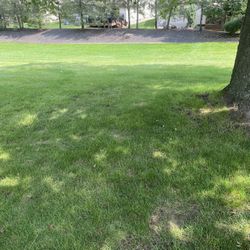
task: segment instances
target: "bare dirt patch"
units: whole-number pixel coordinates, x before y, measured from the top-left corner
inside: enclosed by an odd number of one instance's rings
[[[183,204],[178,202],[169,203],[160,206],[155,209],[150,217],[148,222],[150,230],[150,233],[148,237],[144,239],[139,238],[133,235],[129,235],[121,241],[118,249],[133,249],[140,250],[163,249],[172,249],[173,243],[173,239],[180,241],[184,245],[189,244],[190,240],[191,240],[190,235],[187,234],[184,229],[189,223],[193,223],[198,215],[200,210],[198,205],[194,203]],[[169,235],[169,239],[161,236],[166,234]]]
[[[199,213],[199,208],[197,204],[192,204],[184,205],[180,203],[177,202],[172,204],[170,203],[159,207],[155,209],[155,210],[151,216],[149,222],[149,226],[152,231],[157,234],[161,233],[163,231],[170,231],[174,229],[174,227],[179,228],[184,227],[186,223],[195,219],[195,218]]]

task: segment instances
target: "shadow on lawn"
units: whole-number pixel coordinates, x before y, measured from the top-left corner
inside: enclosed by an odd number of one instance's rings
[[[249,214],[248,200],[249,190],[249,154],[250,142],[241,129],[235,129],[229,118],[228,112],[214,91],[219,83],[224,84],[228,79],[230,69],[220,69],[210,66],[196,67],[184,65],[171,66],[167,65],[112,66],[96,68],[79,65],[46,65],[42,64],[21,66],[18,72],[23,74],[24,80],[22,86],[12,78],[11,68],[1,68],[9,81],[4,87],[6,98],[1,101],[7,106],[3,110],[0,156],[1,172],[0,187],[2,216],[1,217],[0,243],[4,248],[9,244],[19,247],[38,248],[89,248],[105,249],[105,247],[127,249],[219,249],[249,248],[248,224]],[[208,90],[211,98],[206,102],[196,95]],[[21,94],[22,98],[18,105],[14,104]],[[40,70],[46,66],[46,71]],[[59,73],[62,68],[64,74]]]

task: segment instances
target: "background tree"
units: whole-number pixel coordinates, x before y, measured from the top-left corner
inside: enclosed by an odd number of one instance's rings
[[[233,101],[239,104],[240,110],[245,111],[250,115],[250,0],[249,0],[247,6],[246,14],[241,32],[237,55],[234,68],[232,75],[231,81],[225,90],[225,94]]]
[[[8,19],[10,11],[10,1],[6,0],[2,0],[1,2],[0,0],[0,29],[6,29],[8,24]]]
[[[29,11],[29,7],[31,3],[30,1],[22,0],[11,0],[10,3],[10,14],[12,18],[14,24],[18,24],[19,29],[23,29],[24,27],[24,22],[28,20],[27,19]]]
[[[54,3],[53,2],[48,0],[30,0],[28,4],[28,9],[27,7],[28,12],[25,20],[29,26],[34,27],[41,29],[44,24],[44,18],[46,13],[49,12],[50,8],[50,4]]]
[[[86,2],[83,0],[78,0],[76,5],[77,7],[77,9],[80,15],[81,29],[84,29],[85,25],[84,15],[87,11],[87,2]]]
[[[119,15],[119,9],[116,1],[114,0],[99,0],[94,3],[93,3],[95,7],[94,8],[95,12],[92,11],[92,14],[90,11],[90,16],[94,16],[98,17],[99,21],[99,25],[103,27],[103,26],[112,28],[112,23],[118,19]]]
[[[50,12],[54,14],[58,17],[59,29],[62,29],[62,25],[63,9],[63,0],[54,0],[49,7],[50,7]]]
[[[206,2],[202,0],[200,2],[199,0],[200,12],[200,20],[199,29],[201,33],[203,29],[203,19],[205,4]]]
[[[131,27],[131,10],[133,6],[133,2],[134,4],[133,0],[122,0],[118,1],[118,7],[125,7],[127,10],[128,19],[126,20],[128,24],[128,29],[132,28]]]
[[[139,29],[139,16],[140,14],[144,14],[144,10],[148,2],[146,1],[148,0],[134,0],[134,7],[136,10],[136,29]]]
[[[125,5],[127,9],[128,17],[128,21],[127,19],[128,23],[128,29],[132,28],[131,27],[131,9],[132,1],[130,0],[125,0]]]
[[[207,0],[203,5],[206,5],[204,11],[206,16],[209,23],[219,23],[223,27],[225,23],[231,20],[236,17],[244,15],[246,9],[246,5],[247,1],[245,0],[215,0],[211,1]]]
[[[84,29],[87,21],[87,17],[90,11],[94,9],[93,1],[91,0],[71,0],[73,1],[69,1],[68,4],[68,5],[72,4],[71,5],[70,11],[75,14],[78,14],[79,16],[81,29]]]
[[[202,32],[203,28],[204,15],[208,7],[208,5],[213,1],[209,0],[198,0],[193,3],[196,3],[200,10],[200,14],[199,27],[199,31]]]
[[[170,24],[171,18],[175,12],[176,8],[177,10],[178,4],[181,2],[178,0],[161,0],[159,1],[160,11],[161,17],[167,20],[166,29],[169,30],[170,28]]]
[[[177,13],[187,18],[188,22],[188,27],[191,26],[194,18],[194,10],[193,6],[200,6],[202,12],[206,15],[208,22],[225,25],[224,23],[238,18],[241,21],[245,12],[247,0],[0,0],[0,28],[7,28],[9,23],[10,25],[22,29],[28,26],[34,28],[42,28],[47,17],[54,15],[58,17],[59,24],[59,28],[62,28],[62,20],[65,19],[76,22],[78,20],[79,24],[83,30],[85,25],[90,19],[95,21],[100,24],[100,27],[103,27],[103,22],[110,22],[119,17],[119,8],[122,7],[127,9],[127,15],[126,19],[128,23],[128,28],[131,28],[131,10],[135,8],[136,14],[136,27],[139,28],[139,15],[144,13],[146,6],[149,6],[154,13],[155,21],[155,28],[157,28],[158,16],[160,16],[167,21],[166,28],[169,29],[171,17]],[[203,15],[201,15],[200,25],[202,22]],[[234,22],[229,25],[230,28]],[[199,28],[202,30],[202,24]]]
[[[57,2],[54,8],[52,6],[52,13],[57,16],[58,16],[59,24],[59,29],[62,24],[63,20],[68,19],[66,20],[73,22],[71,23],[75,23],[76,21],[76,16],[74,15],[78,14],[78,10],[76,4],[76,2],[71,0],[61,0],[59,4],[61,5],[59,7]],[[59,18],[59,14],[60,16],[60,21]],[[60,23],[61,20],[61,25]]]
[[[185,16],[187,20],[187,28],[189,27],[193,27],[192,26],[194,23],[194,21],[196,13],[196,6],[194,4],[190,3],[188,3],[188,4],[184,6],[183,11],[183,16]]]
[[[155,20],[154,25],[155,23],[155,29],[158,29],[158,14],[159,4],[159,0],[155,0],[153,3],[149,3],[149,7],[154,10],[154,16]]]
[[[155,0],[154,4],[155,14],[155,28],[157,31],[158,27],[158,6],[159,8],[158,1],[160,0]]]

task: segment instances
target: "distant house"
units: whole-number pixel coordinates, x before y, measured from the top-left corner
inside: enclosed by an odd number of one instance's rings
[[[143,14],[140,13],[139,16],[139,22],[144,22],[142,21],[148,20],[154,18],[154,16],[152,14],[152,10],[148,7],[146,7],[143,12]],[[131,24],[135,24],[137,20],[137,14],[136,9],[132,8],[131,7],[130,14],[130,18]],[[128,22],[128,12],[127,8],[120,8],[119,12],[121,17]]]
[[[188,21],[186,17],[182,15],[176,15],[171,17],[170,23],[170,27],[173,27],[178,29],[182,29],[187,28],[188,24]],[[152,19],[154,18],[154,14],[152,10],[147,5],[143,11],[143,15],[141,12],[139,15],[139,22],[141,22]],[[74,25],[79,26],[80,24],[80,18],[79,14],[75,14],[68,18],[64,19],[64,25]],[[193,27],[201,25],[200,24],[201,14],[201,10],[197,5],[195,13],[194,22],[192,25]],[[85,16],[85,18],[93,27],[98,25],[102,26],[103,20],[96,18],[91,18],[87,16]],[[128,12],[127,8],[123,7],[122,6],[119,10],[119,14],[120,18],[128,22]],[[137,20],[137,13],[135,8],[131,8],[130,13],[130,18],[131,24],[135,24]],[[167,20],[163,18],[158,18],[158,28],[161,29],[165,28],[167,24]],[[46,17],[46,21],[49,22],[54,22],[59,18],[53,15],[47,15]],[[202,24],[205,25],[206,23],[206,18],[207,17],[203,16]]]
[[[170,23],[170,27],[174,27],[178,29],[182,29],[187,28],[188,24],[188,21],[186,17],[185,16],[177,15],[172,17],[171,18]],[[195,27],[200,25],[201,15],[201,7],[200,9],[197,5],[196,7],[194,21],[195,22],[191,25]],[[165,28],[167,24],[167,20],[165,19],[160,18],[158,22],[158,27],[161,28]],[[206,23],[206,16],[203,15],[202,21],[202,25],[205,25]]]
[[[72,17],[64,19],[64,25],[75,25],[79,26],[80,24],[80,18],[79,14],[73,14]],[[147,6],[141,15],[141,12],[139,15],[139,22],[144,22],[142,21],[148,20],[154,18],[151,12],[153,12]],[[126,8],[124,7],[123,9],[122,6],[119,10],[119,15],[121,19],[127,22],[128,22],[128,12]],[[135,24],[137,20],[137,14],[136,9],[132,8],[131,7],[130,14],[130,18],[131,24]],[[95,25],[96,22],[97,24],[96,20],[99,20],[98,17],[92,18],[86,16],[86,20],[87,18],[89,23],[89,20],[91,25]]]

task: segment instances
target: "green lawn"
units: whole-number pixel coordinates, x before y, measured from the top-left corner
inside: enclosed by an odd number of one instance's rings
[[[37,45],[0,43],[0,245],[0,249],[177,249],[250,249],[250,217],[249,212],[250,182],[249,172],[250,160],[250,141],[245,131],[230,120],[230,116],[218,93],[229,81],[237,45],[230,43],[126,45]],[[200,95],[208,92],[210,97]]]
[[[155,29],[155,19],[152,19],[144,21],[140,23],[139,24],[139,28],[142,29]],[[134,24],[130,26],[132,27],[130,28],[134,28],[132,29],[136,28],[136,24]]]

